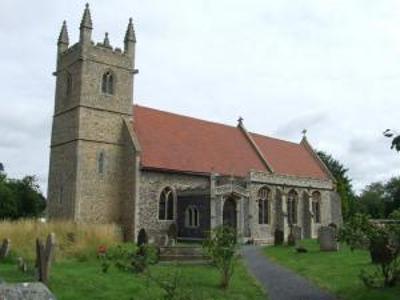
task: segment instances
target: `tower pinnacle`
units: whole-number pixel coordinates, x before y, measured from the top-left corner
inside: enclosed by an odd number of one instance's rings
[[[135,33],[133,25],[132,18],[130,18],[129,21],[125,36],[124,41],[124,52],[128,55],[132,57],[134,56],[136,39]]]
[[[81,22],[80,27],[81,31],[83,28],[92,29],[92,22],[89,8],[89,4],[87,3],[86,2],[84,13]]]
[[[66,21],[64,19],[62,26],[58,40],[58,45],[63,44],[69,45],[69,38],[68,34]]]

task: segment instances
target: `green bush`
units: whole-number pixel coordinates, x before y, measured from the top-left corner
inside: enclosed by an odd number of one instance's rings
[[[234,268],[237,262],[237,257],[236,253],[237,247],[237,235],[236,230],[228,226],[220,226],[210,232],[208,239],[203,243],[203,247],[212,260],[213,265],[218,269],[221,275],[221,287],[224,289],[228,288],[230,281],[234,271]]]
[[[127,272],[140,273],[145,271],[149,265],[154,264],[158,262],[158,250],[154,246],[148,245],[137,246],[132,243],[124,243],[111,247],[108,249],[101,248],[98,252],[98,256],[100,260],[101,264],[101,268],[102,272],[106,273],[112,265],[118,269],[122,271]]]

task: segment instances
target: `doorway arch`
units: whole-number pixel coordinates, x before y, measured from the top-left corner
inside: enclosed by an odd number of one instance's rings
[[[229,198],[225,200],[223,208],[223,226],[228,226],[236,230],[237,228],[237,222],[236,205],[236,201],[231,197],[229,197]]]

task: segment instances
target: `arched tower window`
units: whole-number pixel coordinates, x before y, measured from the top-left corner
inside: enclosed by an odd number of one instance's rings
[[[98,174],[103,175],[105,172],[105,155],[104,151],[102,151],[98,154],[97,161],[97,170]]]
[[[199,226],[199,212],[196,206],[188,206],[185,212],[185,226],[191,228],[195,228]]]
[[[288,195],[287,203],[288,221],[289,225],[297,224],[297,212],[298,196],[297,192],[295,190],[291,190]]]
[[[111,95],[114,94],[114,77],[112,72],[110,71],[108,71],[104,73],[102,77],[102,86],[101,84],[102,89],[102,93]]]
[[[159,220],[173,220],[174,218],[174,195],[172,189],[168,187],[167,187],[162,190],[162,191],[160,195],[159,202]]]
[[[258,214],[259,212],[258,223],[261,224],[269,224],[270,214],[270,191],[268,188],[264,187],[259,190],[258,195]]]
[[[314,217],[315,224],[316,223],[321,223],[321,196],[320,192],[316,191],[312,193],[312,210]]]

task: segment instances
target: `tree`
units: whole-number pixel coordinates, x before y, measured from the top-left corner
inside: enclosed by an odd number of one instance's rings
[[[335,178],[337,186],[337,191],[341,198],[342,211],[343,217],[346,220],[350,216],[354,214],[355,210],[355,194],[352,187],[351,180],[348,175],[348,169],[344,167],[344,165],[327,153],[322,151],[318,151],[317,153],[320,158],[325,164]]]
[[[395,210],[400,209],[400,177],[392,177],[385,185],[385,217],[387,217]]]
[[[385,218],[386,212],[385,185],[381,182],[376,182],[371,184],[364,188],[357,200],[358,210],[362,213],[366,214],[375,219]]]
[[[400,152],[400,134],[390,129],[386,129],[383,133],[384,136],[388,138],[392,139],[391,148],[391,149],[395,149],[396,151]]]
[[[46,206],[46,202],[44,196],[41,194],[37,180],[34,176],[27,176],[22,179],[9,179],[2,171],[0,174],[0,219],[11,219],[24,218],[39,217],[43,212]]]

